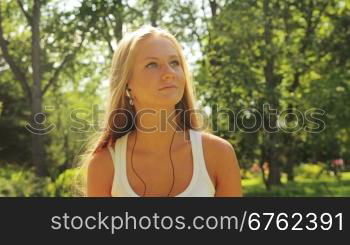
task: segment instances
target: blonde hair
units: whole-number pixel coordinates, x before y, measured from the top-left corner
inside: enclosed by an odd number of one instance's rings
[[[182,69],[183,69],[185,80],[185,85],[184,94],[180,102],[176,104],[176,111],[180,119],[179,126],[182,130],[191,129],[200,129],[200,118],[194,113],[195,109],[195,99],[192,81],[187,62],[180,45],[174,36],[167,31],[160,28],[149,26],[145,26],[124,36],[118,44],[113,56],[110,76],[109,93],[109,97],[102,127],[102,131],[97,133],[87,145],[86,150],[79,164],[82,175],[79,175],[79,179],[83,178],[83,182],[80,182],[80,193],[86,195],[86,173],[87,167],[93,155],[97,152],[113,144],[116,140],[135,128],[134,122],[135,112],[133,108],[128,102],[128,98],[126,94],[127,83],[131,77],[135,54],[135,48],[140,41],[152,36],[156,35],[167,38],[172,42],[178,53]]]

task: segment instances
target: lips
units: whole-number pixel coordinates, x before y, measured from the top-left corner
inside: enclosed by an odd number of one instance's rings
[[[171,88],[177,88],[177,86],[173,84],[165,84],[167,85],[163,85],[160,89],[159,87],[159,90],[163,90]]]

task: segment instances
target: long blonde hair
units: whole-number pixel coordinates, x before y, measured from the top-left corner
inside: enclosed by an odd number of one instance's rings
[[[132,74],[132,67],[134,62],[135,52],[135,48],[140,41],[154,35],[158,35],[169,39],[173,44],[179,55],[181,65],[184,72],[185,82],[184,94],[181,100],[175,106],[177,114],[180,118],[178,126],[183,130],[190,129],[200,129],[200,118],[194,113],[195,109],[195,99],[192,81],[187,62],[180,45],[174,36],[168,32],[160,28],[149,26],[145,26],[124,36],[118,44],[113,56],[110,75],[109,94],[105,116],[102,127],[102,131],[97,133],[87,145],[85,153],[79,163],[80,169],[83,170],[83,175],[79,175],[79,179],[83,178],[83,182],[80,182],[82,187],[80,190],[85,196],[86,176],[86,169],[93,155],[97,152],[114,143],[119,138],[126,134],[130,131],[135,129],[135,113],[134,109],[128,102],[128,98],[126,92],[127,84]]]

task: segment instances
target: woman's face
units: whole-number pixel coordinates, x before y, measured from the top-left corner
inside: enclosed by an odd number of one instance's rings
[[[175,106],[181,99],[183,97],[185,85],[185,78],[179,55],[175,47],[169,39],[159,36],[152,36],[143,40],[138,43],[135,52],[135,61],[134,66],[132,69],[132,76],[128,84],[136,107],[153,109],[170,108]]]

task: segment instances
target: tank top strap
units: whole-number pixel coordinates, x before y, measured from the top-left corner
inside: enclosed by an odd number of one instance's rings
[[[109,152],[110,152],[113,163],[114,168],[115,170],[119,168],[120,163],[119,159],[120,157],[120,153],[122,146],[121,138],[117,140],[116,141],[114,146],[114,150],[109,144],[108,148]]]
[[[203,155],[202,140],[202,136],[200,131],[191,130],[189,131],[192,137],[191,136],[192,149],[194,152],[194,154],[193,154],[196,159],[193,160],[197,163],[198,163],[198,170],[204,167],[206,167],[205,164],[204,156]]]
[[[113,166],[114,166],[116,161],[115,156],[115,150],[113,150],[113,149],[109,144],[107,147],[109,151],[113,162]]]
[[[130,133],[129,131],[127,134],[117,139],[115,145],[115,158],[114,167],[115,171],[113,184],[112,191],[112,196],[130,196],[135,197],[137,196],[133,191],[130,186],[128,181],[126,163],[127,159],[126,158],[127,154],[128,136]]]
[[[124,135],[116,140],[115,143],[114,150],[112,146],[108,146],[113,162],[114,170],[114,175],[111,193],[113,197],[114,196],[118,193],[122,193],[123,196],[123,192],[122,192],[125,179],[124,173],[126,172],[123,160],[125,159],[124,154],[125,154],[126,144],[127,146],[126,137],[128,135]]]
[[[202,139],[202,135],[201,131],[190,130],[190,133],[192,133],[192,144],[193,144],[192,148],[194,152],[193,156],[197,159],[194,159],[198,165],[197,169],[199,178],[201,179],[202,183],[208,183],[209,188],[212,193],[215,193],[215,188],[213,183],[209,175],[204,156],[203,149]]]

